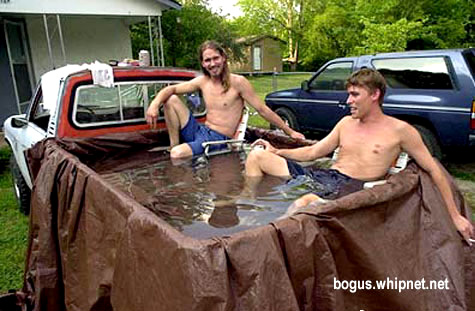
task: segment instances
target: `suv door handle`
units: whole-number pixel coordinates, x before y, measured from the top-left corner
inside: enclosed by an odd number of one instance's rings
[[[344,109],[348,106],[347,105],[346,103],[339,102],[338,105],[339,108]]]

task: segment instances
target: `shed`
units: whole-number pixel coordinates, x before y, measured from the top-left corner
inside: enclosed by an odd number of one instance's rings
[[[121,60],[125,58],[133,58],[129,26],[148,19],[150,28],[151,39],[155,36],[161,39],[161,16],[163,11],[170,9],[181,9],[180,4],[174,0],[80,0],[0,0],[0,77],[2,82],[0,86],[0,125],[10,115],[25,112],[39,78],[44,72],[72,63],[76,64],[89,63],[95,61],[107,62],[112,59]],[[159,55],[159,65],[164,63],[161,46],[150,46],[151,54]]]
[[[263,35],[259,36],[245,37],[237,40],[237,43],[244,45],[244,59],[240,62],[230,62],[230,68],[232,72],[281,72],[283,67],[282,62],[282,53],[285,42],[279,38],[268,35]]]

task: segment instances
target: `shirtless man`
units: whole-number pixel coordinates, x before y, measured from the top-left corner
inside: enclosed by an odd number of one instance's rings
[[[265,119],[278,127],[293,138],[305,138],[302,134],[293,130],[276,114],[259,99],[247,79],[242,76],[230,73],[228,68],[227,57],[223,48],[213,41],[207,41],[200,46],[200,62],[204,75],[183,83],[169,86],[161,90],[150,104],[146,114],[147,122],[155,129],[160,105],[164,104],[165,118],[170,140],[172,158],[181,158],[203,153],[202,143],[208,141],[227,140],[233,137],[240,122],[245,102],[251,105]],[[197,122],[189,111],[175,94],[191,93],[200,89],[206,103],[207,113],[205,126]],[[185,143],[179,144],[180,135]]]
[[[385,176],[389,168],[401,151],[406,151],[417,163],[421,168],[428,172],[441,193],[455,226],[467,242],[473,233],[473,227],[469,221],[461,215],[457,209],[449,184],[439,167],[430,154],[416,129],[407,123],[384,114],[381,108],[386,88],[385,80],[379,72],[369,69],[363,69],[349,76],[346,84],[349,95],[347,103],[350,107],[351,116],[343,117],[328,136],[314,145],[295,149],[277,149],[267,142],[259,139],[255,144],[265,146],[264,150],[255,149],[250,153],[246,162],[246,176],[251,177],[257,177],[266,174],[285,177],[306,174],[318,182],[318,178],[323,178],[322,183],[334,183],[336,189],[349,185],[360,183],[362,187],[364,181],[372,181],[380,179]],[[300,161],[310,161],[325,156],[334,151],[337,147],[341,148],[337,160],[328,172],[307,170],[302,168],[297,163],[285,159]],[[296,201],[293,205],[299,207],[321,198],[314,194],[307,194]]]

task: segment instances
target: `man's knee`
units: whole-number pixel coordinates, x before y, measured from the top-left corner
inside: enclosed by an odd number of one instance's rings
[[[193,153],[190,147],[186,144],[181,144],[174,147],[170,150],[170,157],[173,158],[177,159],[178,158],[182,158],[189,157],[193,155]]]
[[[270,152],[260,149],[254,149],[248,154],[246,162],[250,163],[251,164],[257,164],[261,162],[262,160],[266,158],[266,154]]]
[[[169,110],[173,109],[175,110],[180,108],[182,104],[181,100],[180,99],[177,95],[171,95],[167,101],[165,101],[163,105],[165,110]]]

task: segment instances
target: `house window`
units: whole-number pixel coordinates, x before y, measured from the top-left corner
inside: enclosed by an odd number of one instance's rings
[[[253,69],[254,71],[258,71],[262,70],[262,65],[261,67],[262,59],[261,46],[254,46],[253,49]]]

